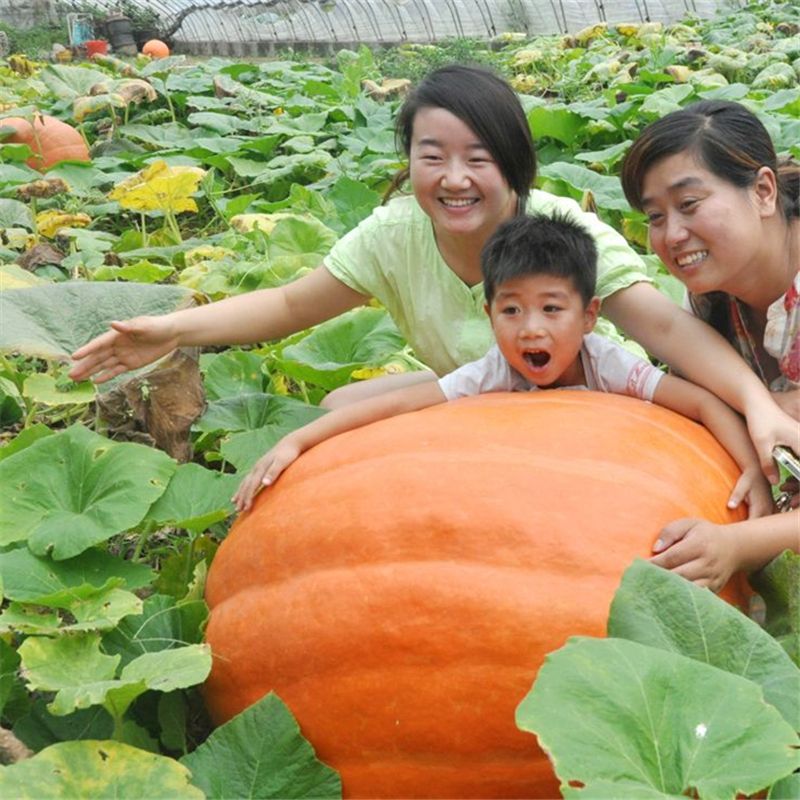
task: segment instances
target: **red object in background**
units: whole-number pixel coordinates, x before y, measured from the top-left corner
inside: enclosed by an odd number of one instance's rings
[[[87,58],[92,58],[93,56],[98,54],[103,55],[107,54],[108,50],[108,42],[105,40],[86,40],[83,44],[86,50]]]

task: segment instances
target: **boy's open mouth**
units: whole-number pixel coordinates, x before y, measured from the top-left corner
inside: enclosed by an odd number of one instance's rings
[[[542,351],[528,351],[523,354],[525,361],[533,368],[543,368],[549,361],[551,356],[548,352]]]

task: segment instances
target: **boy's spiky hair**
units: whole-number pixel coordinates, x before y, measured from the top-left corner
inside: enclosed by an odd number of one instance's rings
[[[499,227],[486,244],[481,254],[481,264],[486,302],[490,305],[499,286],[511,279],[526,276],[544,274],[569,279],[587,306],[595,293],[597,266],[597,249],[592,235],[568,214],[557,213],[551,216],[541,214],[516,216]]]

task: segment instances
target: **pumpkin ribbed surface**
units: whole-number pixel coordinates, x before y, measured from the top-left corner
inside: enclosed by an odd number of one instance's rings
[[[559,787],[533,736],[516,730],[514,714],[545,656],[573,634],[603,636],[610,602],[624,570],[636,556],[647,557],[662,524],[682,516],[700,516],[720,522],[742,518],[724,508],[738,471],[729,456],[702,427],[676,414],[630,398],[577,391],[554,391],[528,395],[497,394],[471,398],[386,420],[332,439],[304,454],[232,529],[211,566],[206,593],[211,612],[207,635],[215,661],[204,692],[214,721],[220,724],[272,689],[289,705],[320,758],[341,772],[346,797],[555,797]]]
[[[7,143],[27,144],[34,153],[26,162],[31,168],[42,171],[63,160],[90,161],[90,155],[86,144],[80,133],[68,124],[54,117],[37,115],[33,119],[33,123],[27,119],[14,117],[0,119],[0,127],[13,127],[16,132],[4,140]]]

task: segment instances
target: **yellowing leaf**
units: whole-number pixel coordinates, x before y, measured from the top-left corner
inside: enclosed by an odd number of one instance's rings
[[[207,260],[214,261],[218,261],[230,256],[234,255],[233,251],[223,247],[208,245],[203,245],[187,251],[184,258],[186,267],[193,266]]]
[[[38,232],[42,235],[48,238],[53,238],[61,228],[68,227],[85,228],[91,223],[91,219],[87,214],[83,213],[72,214],[54,209],[39,212],[36,217],[36,224]]]
[[[267,234],[271,233],[277,223],[283,219],[290,219],[299,217],[290,213],[279,213],[252,213],[235,215],[230,221],[232,227],[236,230],[242,233],[247,233],[257,229]]]
[[[206,172],[198,167],[182,166],[171,166],[159,159],[143,170],[117,185],[109,194],[109,199],[117,200],[123,208],[139,211],[157,211],[179,213],[186,211],[197,212],[197,206],[192,196]]]
[[[351,377],[355,380],[366,380],[374,378],[381,377],[385,375],[400,374],[408,371],[404,365],[394,362],[378,367],[365,367],[351,371]]]
[[[5,264],[0,266],[0,292],[14,289],[31,287],[45,282],[44,280],[14,264]]]
[[[77,97],[73,102],[73,117],[77,122],[81,122],[89,115],[95,112],[108,108],[123,108],[127,105],[125,101],[119,94],[111,93],[107,93],[94,96],[87,96]]]

